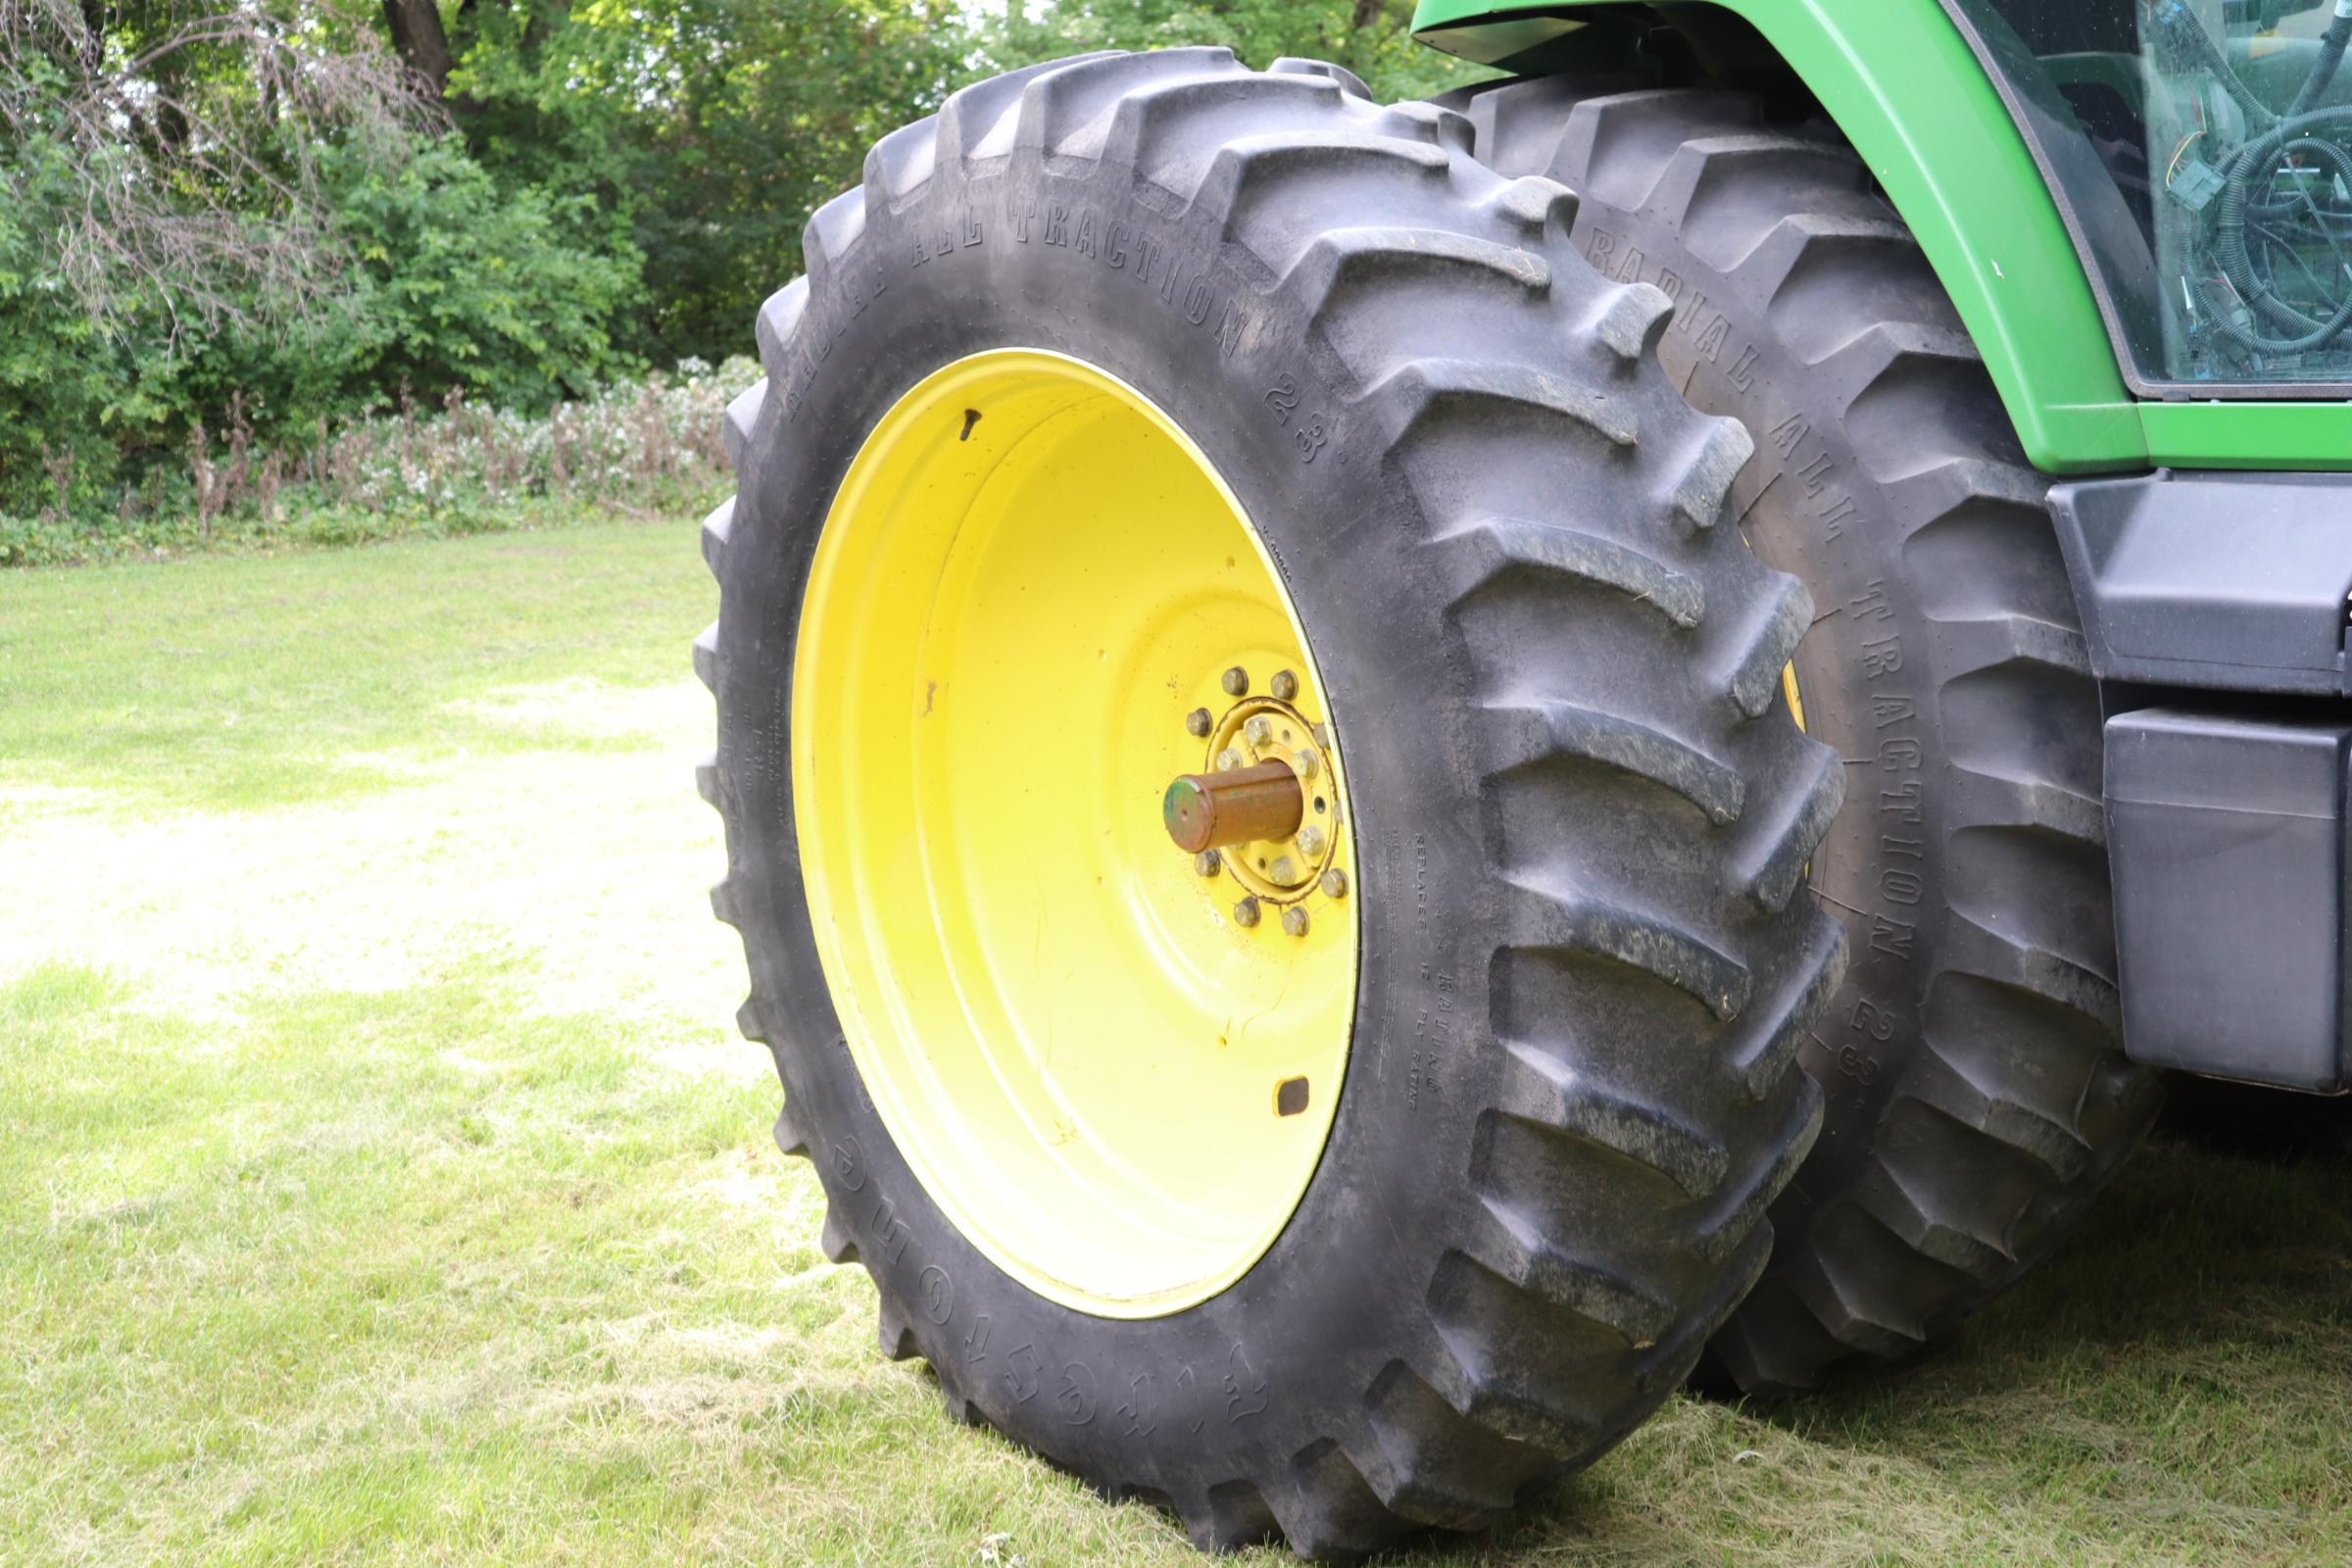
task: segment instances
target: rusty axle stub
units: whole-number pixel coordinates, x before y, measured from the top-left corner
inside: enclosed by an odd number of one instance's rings
[[[1288,763],[1272,760],[1246,767],[1178,776],[1163,796],[1163,822],[1176,847],[1195,855],[1212,849],[1252,842],[1286,840],[1298,830],[1304,813],[1304,797],[1298,775]]]

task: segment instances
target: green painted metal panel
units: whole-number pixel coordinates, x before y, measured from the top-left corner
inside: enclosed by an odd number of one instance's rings
[[[2126,387],[2080,259],[2029,149],[1975,56],[1936,0],[1716,0],[1755,26],[1806,83],[1866,162],[1917,237],[1982,352],[2031,462],[2053,474],[2118,471],[2153,466],[2303,468],[2352,468],[2352,403],[2140,402]],[[1413,26],[1424,42],[1501,65],[1539,45],[1573,47],[1556,28],[1584,0],[1422,0]],[[1507,24],[1511,30],[1477,41],[1486,28]]]
[[[2151,400],[2137,405],[2151,462],[2157,466],[2239,469],[2352,470],[2352,404],[2331,402],[2162,402]]]

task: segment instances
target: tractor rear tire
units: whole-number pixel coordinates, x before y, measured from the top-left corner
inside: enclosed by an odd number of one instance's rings
[[[1825,127],[1769,128],[1758,99],[1721,90],[1651,90],[1547,78],[1473,89],[1443,100],[1473,119],[1482,159],[1504,174],[1553,176],[1580,192],[1576,246],[1607,277],[1663,288],[1678,304],[1660,357],[1695,408],[1741,420],[1758,452],[1733,488],[1732,514],[1761,559],[1805,580],[1821,614],[1792,662],[1802,721],[1847,761],[1848,801],[1809,870],[1813,898],[1846,923],[1854,961],[1802,1059],[1828,1095],[1820,1146],[1773,1214],[1779,1241],[1768,1275],[1711,1348],[1715,1365],[1751,1393],[1812,1387],[1839,1359],[1905,1357],[2050,1255],[2155,1117],[2160,1086],[2122,1053],[2101,794],[2101,714],[2066,575],[2044,506],[2047,481],[2027,465],[1977,352],[1916,243],[1855,155]]]
[[[1505,180],[1472,160],[1466,121],[1422,105],[1379,109],[1344,72],[1287,62],[1254,74],[1218,49],[1058,62],[973,86],[873,149],[864,180],[807,226],[807,274],[770,299],[757,322],[765,376],[727,416],[739,491],[704,530],[722,612],[695,654],[718,706],[718,749],[699,782],[724,820],[729,871],[712,904],[741,932],[753,980],[742,1027],[771,1048],[786,1093],[778,1144],[814,1159],[826,1195],[825,1250],[873,1276],[885,1353],[928,1358],[953,1415],[991,1426],[1102,1489],[1171,1507],[1201,1547],[1227,1549],[1278,1535],[1306,1557],[1365,1553],[1423,1527],[1477,1528],[1610,1447],[1681,1383],[1770,1254],[1766,1212],[1814,1138],[1820,1094],[1794,1061],[1844,960],[1841,929],[1793,892],[1844,787],[1835,755],[1790,722],[1778,675],[1812,612],[1803,588],[1715,524],[1750,441],[1734,422],[1694,415],[1656,365],[1663,296],[1602,279],[1569,247],[1575,201],[1549,179]],[[808,753],[795,726],[836,692],[796,689],[796,649],[830,581],[818,568],[860,518],[845,480],[927,377],[1000,352],[1087,364],[1152,401],[1224,478],[1312,644],[1352,796],[1355,878],[1312,929],[1360,933],[1346,1067],[1326,1144],[1287,1224],[1234,1284],[1175,1311],[1077,1310],[979,1247],[916,1168],[948,1152],[904,1146],[853,1037],[880,1027],[828,968],[826,944],[961,852],[933,821],[901,824],[895,874],[822,896],[813,871],[864,804],[806,820]],[[1135,490],[1112,481],[1055,520],[1072,569],[1134,531]],[[999,714],[1063,767],[1102,766],[1110,744],[1039,695],[1037,711]],[[1010,415],[979,399],[928,438],[947,463],[988,463]],[[1133,1050],[1135,1023],[1114,1009],[1048,1041],[1067,1060]],[[948,722],[967,692],[915,680],[874,723]],[[1156,674],[1140,688],[1181,740],[1194,696]],[[890,612],[952,603],[946,576],[888,585]],[[1197,892],[1165,921],[1216,918],[1222,906]],[[1233,948],[1292,939],[1251,915]],[[1269,1110],[1236,1102],[1233,1139]],[[1140,888],[1159,869],[1104,865]]]

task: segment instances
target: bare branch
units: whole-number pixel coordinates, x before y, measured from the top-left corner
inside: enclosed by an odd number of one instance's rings
[[[93,319],[103,324],[136,298],[156,301],[176,320],[246,319],[305,315],[331,297],[344,262],[320,177],[330,155],[387,167],[443,122],[416,77],[368,30],[331,41],[308,9],[272,10],[272,0],[149,22],[135,38],[104,35],[108,7],[93,0],[0,0],[0,198],[37,216],[50,266]]]

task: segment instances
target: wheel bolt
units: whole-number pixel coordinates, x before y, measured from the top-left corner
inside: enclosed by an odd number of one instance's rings
[[[1252,717],[1246,721],[1244,728],[1245,737],[1252,746],[1265,746],[1272,739],[1272,727],[1270,721],[1262,715]]]
[[[1219,753],[1216,760],[1216,765],[1219,771],[1229,771],[1238,769],[1243,765],[1244,760],[1239,750],[1229,748]]]
[[[1215,849],[1200,852],[1195,858],[1195,867],[1198,874],[1205,879],[1215,877],[1221,869],[1221,856]]]
[[[1325,835],[1319,827],[1309,824],[1298,833],[1296,842],[1301,854],[1310,859],[1320,857],[1325,847]]]
[[[1320,889],[1326,897],[1336,900],[1346,897],[1348,889],[1348,879],[1345,871],[1338,867],[1332,867],[1325,870],[1320,880]]]
[[[1210,733],[1213,723],[1212,716],[1204,707],[1193,710],[1186,716],[1185,725],[1188,733],[1195,737],[1204,738]]]
[[[1304,906],[1293,906],[1284,910],[1282,921],[1284,932],[1295,938],[1302,938],[1307,934],[1310,924],[1308,913]]]
[[[1244,897],[1235,905],[1233,913],[1236,923],[1245,928],[1257,926],[1260,916],[1260,909],[1258,902],[1254,897]]]
[[[1250,687],[1250,678],[1246,669],[1240,666],[1232,666],[1225,671],[1221,680],[1222,689],[1229,696],[1238,698],[1246,695]]]
[[[1308,779],[1316,776],[1320,765],[1317,754],[1310,749],[1300,748],[1293,754],[1292,761],[1294,770],[1301,779]]]
[[[1313,739],[1318,746],[1328,749],[1332,743],[1329,725],[1324,722],[1315,722],[1310,726]]]
[[[1298,679],[1293,671],[1286,669],[1277,672],[1271,679],[1270,692],[1278,701],[1289,702],[1296,698],[1298,690]]]

